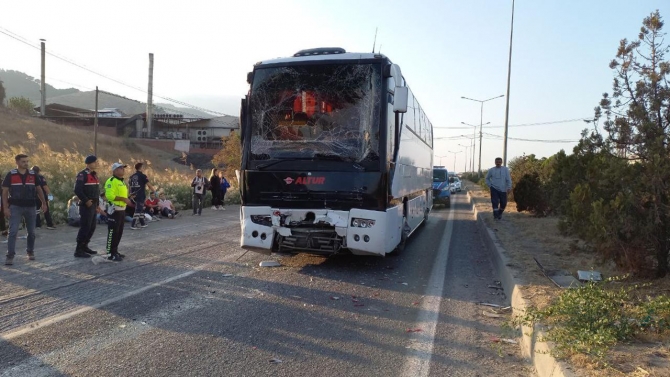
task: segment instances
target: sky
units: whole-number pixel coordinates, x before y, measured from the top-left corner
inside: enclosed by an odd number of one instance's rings
[[[125,86],[48,55],[45,81],[58,88],[99,89],[143,101],[147,100],[146,90],[149,52],[154,54],[154,95],[177,100],[203,108],[235,115],[239,112],[239,100],[247,91],[246,74],[257,61],[289,56],[304,48],[339,46],[351,52],[371,52],[377,28],[377,49],[397,63],[434,127],[435,164],[462,171],[471,161],[472,151],[469,147],[474,129],[460,123],[480,124],[480,104],[460,97],[483,100],[506,94],[512,0],[379,1],[375,0],[190,1],[116,1],[108,3],[74,0],[23,0],[4,3],[0,25],[0,68],[22,71],[39,79],[40,71],[40,51],[2,33],[9,33],[38,47],[40,38],[46,39],[47,50],[74,63],[128,85]],[[510,93],[508,159],[525,154],[547,157],[563,149],[570,153],[584,128],[591,127],[582,121],[560,122],[591,117],[603,93],[611,91],[613,75],[608,67],[622,38],[635,39],[645,16],[658,9],[663,17],[670,17],[670,2],[666,0],[516,0]],[[492,166],[495,157],[502,156],[505,97],[485,102],[483,110],[484,135],[481,151],[482,170]],[[476,139],[475,170],[479,164],[479,138]],[[524,139],[567,142],[533,142],[514,139]],[[552,122],[558,123],[530,126],[520,125]],[[156,97],[153,102],[167,102]]]

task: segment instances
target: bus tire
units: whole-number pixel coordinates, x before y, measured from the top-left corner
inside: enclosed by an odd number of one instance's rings
[[[390,256],[397,256],[404,251],[405,247],[406,247],[407,239],[406,233],[404,229],[406,224],[406,217],[403,217],[403,225],[401,231],[401,240],[394,250],[389,253]]]

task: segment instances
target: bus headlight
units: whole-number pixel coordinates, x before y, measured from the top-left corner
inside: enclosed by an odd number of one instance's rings
[[[375,225],[375,220],[366,219],[354,218],[353,218],[351,222],[351,226],[353,227],[366,228],[370,228]]]

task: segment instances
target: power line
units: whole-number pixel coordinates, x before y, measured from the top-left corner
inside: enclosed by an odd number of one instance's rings
[[[143,93],[148,93],[143,89],[127,84],[117,79],[107,76],[75,62],[70,59],[60,56],[47,50],[47,54],[74,66],[101,77],[116,83],[132,89],[137,90]],[[181,105],[186,107],[216,115],[225,116],[230,114],[227,114],[207,109],[193,105],[168,97],[158,95],[154,93],[153,95],[158,98]],[[36,49],[41,50],[41,46],[34,45],[23,37],[5,28],[0,28],[0,33]]]
[[[572,143],[579,142],[579,140],[556,139],[532,139],[518,138],[508,137],[509,140],[523,141],[530,142],[553,143]],[[494,134],[486,133],[482,134],[489,136],[486,138],[492,139],[499,140],[503,139],[503,136]]]
[[[559,124],[566,123],[570,123],[580,121],[592,120],[588,118],[576,118],[574,119],[562,120],[556,121],[552,121],[533,123],[510,125],[507,127],[524,127],[537,126]],[[435,126],[434,129],[471,129],[474,127],[468,126]],[[483,126],[483,128],[504,128],[504,124],[499,126]]]

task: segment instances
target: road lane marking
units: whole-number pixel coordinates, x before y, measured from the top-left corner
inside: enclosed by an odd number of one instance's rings
[[[433,351],[437,325],[443,293],[445,279],[450,245],[452,236],[454,219],[454,210],[452,205],[449,211],[447,222],[444,232],[438,247],[438,252],[435,259],[424,298],[420,307],[420,311],[415,324],[413,328],[418,328],[422,329],[421,335],[416,337],[409,346],[403,371],[402,376],[411,377],[423,377],[429,375],[430,365]]]
[[[174,281],[182,279],[202,270],[217,262],[209,262],[198,266],[191,270],[160,281],[103,301],[99,303],[83,307],[61,314],[45,318],[45,319],[33,322],[11,331],[0,336],[0,340],[5,341],[9,341],[17,337],[68,319],[95,309],[99,309],[103,307],[123,300],[135,296],[151,289],[156,288]]]

